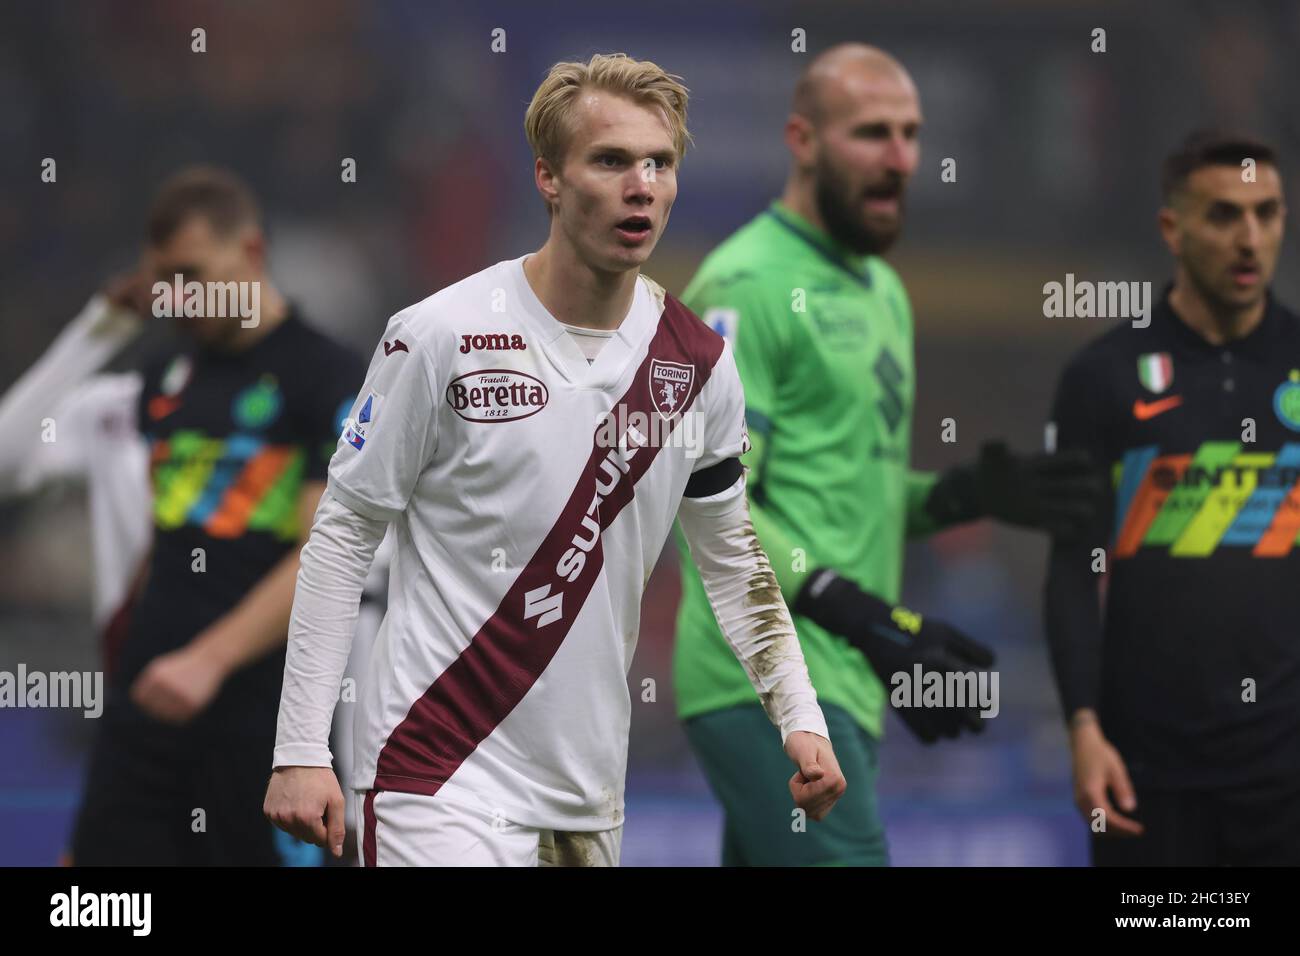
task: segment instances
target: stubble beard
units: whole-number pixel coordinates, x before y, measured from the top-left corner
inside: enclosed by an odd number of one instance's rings
[[[882,255],[892,247],[901,233],[903,202],[903,193],[901,187],[898,195],[899,215],[891,226],[883,228],[872,226],[860,211],[865,196],[855,196],[854,191],[832,166],[824,161],[819,161],[815,174],[815,203],[827,231],[834,240],[859,255]]]

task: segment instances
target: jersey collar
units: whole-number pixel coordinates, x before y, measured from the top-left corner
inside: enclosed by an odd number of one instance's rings
[[[639,275],[629,312],[593,362],[588,363],[585,355],[569,335],[564,325],[551,314],[533,291],[523,270],[523,261],[530,257],[526,255],[505,263],[524,317],[539,334],[543,351],[557,371],[570,382],[581,387],[604,389],[614,386],[621,378],[628,364],[657,324],[658,316],[650,302],[651,293]]]
[[[237,364],[247,361],[249,356],[261,354],[271,344],[284,334],[288,327],[303,324],[297,304],[292,299],[286,299],[286,308],[284,317],[277,325],[253,344],[237,350],[226,350],[204,347],[193,339],[188,340],[187,350],[196,353],[196,357],[213,364]]]
[[[1173,285],[1171,281],[1165,287],[1159,302],[1154,309],[1153,324],[1165,327],[1183,349],[1191,353],[1219,354],[1225,351],[1248,357],[1268,358],[1271,353],[1276,332],[1282,324],[1280,308],[1270,289],[1266,291],[1266,303],[1264,315],[1258,325],[1245,337],[1217,345],[1208,341],[1184,321],[1172,308],[1169,297]]]
[[[848,274],[866,288],[871,288],[872,282],[869,266],[870,255],[856,255],[779,200],[774,200],[765,213],[785,229],[813,248],[821,257]]]

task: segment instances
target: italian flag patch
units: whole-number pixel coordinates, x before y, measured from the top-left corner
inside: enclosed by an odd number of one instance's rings
[[[1173,376],[1172,360],[1168,352],[1143,354],[1138,360],[1138,373],[1141,384],[1148,390],[1154,393],[1159,393],[1164,391],[1171,385]]]

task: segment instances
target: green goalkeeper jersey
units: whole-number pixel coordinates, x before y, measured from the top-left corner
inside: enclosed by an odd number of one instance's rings
[[[912,315],[907,295],[896,273],[879,257],[854,255],[778,201],[713,250],[687,288],[682,301],[732,343],[744,390],[751,449],[744,459],[753,524],[790,605],[809,572],[828,566],[886,602],[898,602],[905,536],[930,529],[921,508],[935,476],[909,471],[910,435],[914,387]],[[680,718],[759,700],[741,666],[720,633],[694,564],[686,557],[682,562],[683,596],[678,616],[673,675]],[[881,736],[886,691],[862,654],[840,637],[795,614],[794,621],[818,699],[842,706],[873,736]]]

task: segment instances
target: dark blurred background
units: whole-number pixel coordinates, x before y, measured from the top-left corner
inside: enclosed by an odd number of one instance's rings
[[[1155,228],[1159,161],[1191,127],[1212,125],[1254,132],[1280,148],[1284,179],[1300,158],[1300,4],[1283,2],[771,2],[454,4],[421,0],[278,0],[274,3],[137,0],[12,5],[0,19],[0,391],[30,365],[107,276],[132,264],[142,243],[144,206],[157,183],[180,165],[200,161],[230,165],[257,189],[269,223],[273,276],[315,322],[369,355],[388,315],[454,280],[541,246],[548,229],[521,124],[528,99],[551,63],[615,50],[658,62],[689,85],[693,136],[671,225],[646,272],[679,293],[705,253],[781,191],[788,159],[779,134],[804,55],[791,52],[791,30],[805,29],[809,54],[846,39],[873,42],[898,56],[917,80],[925,116],[922,163],[910,190],[905,237],[890,257],[912,295],[918,329],[914,462],[933,469],[973,456],[981,440],[1000,435],[1021,448],[1039,447],[1054,381],[1068,355],[1110,320],[1043,318],[1042,284],[1076,277],[1153,282],[1157,296],[1170,268]],[[1044,541],[980,523],[909,546],[905,598],[912,607],[948,618],[998,649],[1002,712],[982,738],[923,748],[892,717],[883,752],[882,804],[895,864],[1084,864],[1086,832],[1071,807],[1068,754],[1039,621]],[[671,549],[653,578],[630,682],[635,690],[623,863],[717,863],[721,821],[674,717],[669,663],[678,587]],[[65,486],[0,508],[0,670],[97,670],[101,652],[90,622],[88,528],[83,490]],[[51,864],[66,839],[92,725],[78,711],[0,709],[0,864]],[[1284,247],[1274,291],[1294,307],[1300,300],[1295,241]],[[940,442],[940,421],[956,418],[958,442]],[[940,162],[957,159],[957,183],[940,182]],[[40,182],[43,158],[57,159],[57,183]],[[207,53],[190,52],[193,28],[207,30]],[[340,162],[356,159],[357,182],[340,182]],[[656,679],[657,701],[641,702],[643,678]],[[1091,52],[1093,29],[1106,30],[1106,53]],[[505,52],[491,51],[495,28],[505,30]]]

